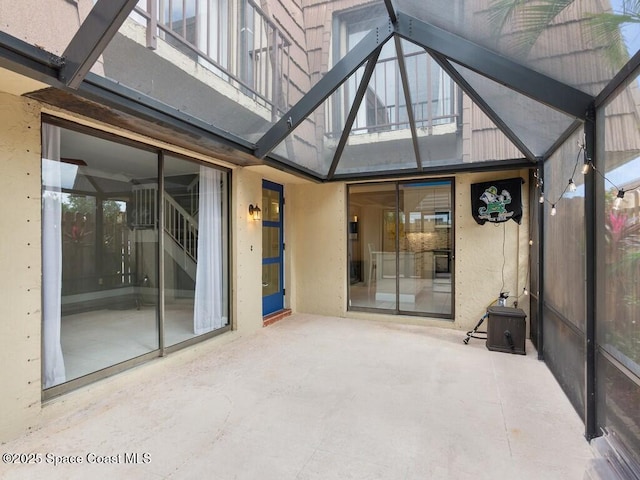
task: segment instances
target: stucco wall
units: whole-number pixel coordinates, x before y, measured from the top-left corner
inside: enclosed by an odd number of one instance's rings
[[[262,327],[262,285],[261,280],[262,258],[262,222],[255,221],[249,218],[248,208],[250,204],[262,204],[262,176],[242,167],[233,172],[232,187],[232,239],[233,243],[232,264],[232,288],[234,328],[242,333],[250,332]]]
[[[262,328],[261,280],[262,240],[262,224],[249,219],[248,204],[262,204],[261,189],[263,178],[279,181],[285,185],[286,207],[286,303],[295,311],[337,316],[347,316],[409,323],[434,324],[467,330],[473,327],[488,305],[498,295],[502,281],[502,235],[505,234],[505,289],[516,295],[521,293],[527,277],[528,241],[528,214],[520,227],[512,222],[500,226],[475,224],[470,214],[470,183],[515,176],[514,172],[457,175],[456,179],[455,270],[456,313],[454,322],[433,319],[347,312],[347,232],[346,185],[301,183],[271,177],[269,171],[255,171],[250,168],[233,168],[232,177],[231,219],[232,314],[235,331],[168,357],[162,362],[195,356],[201,350]],[[41,418],[95,400],[100,393],[139,376],[153,375],[159,367],[157,363],[98,383],[41,408],[41,284],[40,155],[40,104],[0,92],[0,119],[5,127],[0,132],[0,172],[5,179],[4,204],[13,206],[5,209],[0,221],[1,240],[0,267],[5,272],[11,272],[0,279],[3,297],[11,301],[0,302],[0,377],[3,393],[0,397],[0,442],[38,425]],[[96,122],[52,111],[46,110],[100,128]],[[164,147],[168,146],[128,133],[127,137]],[[525,206],[527,188],[523,186]]]
[[[40,326],[41,318],[41,226],[40,187],[40,126],[39,107],[24,99],[0,92],[0,159],[0,176],[3,180],[2,193],[3,208],[0,217],[0,269],[3,273],[0,278],[0,350],[0,441],[30,428],[40,410],[41,346]]]
[[[44,418],[51,418],[63,412],[77,409],[125,383],[157,374],[164,363],[183,361],[217,345],[262,328],[261,280],[262,224],[248,219],[248,204],[261,203],[261,175],[247,169],[237,168],[232,171],[231,211],[231,266],[232,272],[231,305],[234,331],[222,335],[149,363],[142,368],[134,369],[88,386],[53,400],[43,407],[41,397],[41,163],[40,115],[42,110],[88,126],[103,128],[99,123],[44,106],[35,101],[0,92],[0,175],[5,181],[2,192],[3,213],[0,217],[0,271],[5,272],[0,277],[1,302],[0,315],[0,443],[37,427]],[[170,146],[107,126],[105,130],[139,141],[165,148]],[[201,160],[218,163],[213,159],[191,154]],[[180,153],[190,155],[182,149],[174,149]]]
[[[529,246],[528,217],[526,210],[520,226],[511,221],[497,226],[492,224],[478,225],[470,214],[470,185],[474,183],[518,176],[528,179],[526,171],[518,172],[491,172],[479,174],[460,174],[455,179],[455,321],[412,316],[400,316],[347,311],[346,189],[344,184],[290,186],[288,197],[288,219],[296,225],[292,234],[293,287],[298,312],[420,324],[436,325],[466,330],[473,328],[488,306],[499,295],[502,285],[502,271],[504,262],[504,290],[516,297],[522,294],[527,279]],[[518,304],[528,315],[528,297],[522,295]],[[527,204],[527,184],[522,187],[524,208]],[[509,298],[510,307],[516,298]],[[503,234],[505,241],[503,261]]]
[[[302,312],[336,316],[344,316],[347,295],[346,224],[346,196],[344,184],[290,185],[287,194],[287,217],[294,227],[287,245],[291,245],[291,254],[294,272],[293,293],[295,299],[297,311]]]
[[[81,23],[89,13],[93,6],[93,0],[80,0],[74,2],[55,0],[22,0],[18,2],[11,0],[0,0],[0,9],[1,29],[10,34],[33,45],[37,45],[47,51],[61,56],[66,47],[77,31]],[[55,11],[55,22],[51,17]]]
[[[485,311],[487,306],[499,296],[502,285],[502,272],[504,263],[504,290],[510,293],[509,306],[522,294],[527,280],[529,249],[528,187],[526,183],[522,186],[524,214],[520,226],[512,221],[496,225],[492,224],[478,225],[471,215],[470,184],[475,183],[521,176],[526,181],[529,177],[526,171],[520,172],[491,172],[476,174],[464,174],[456,177],[455,256],[455,327],[466,330],[472,329]],[[523,295],[519,299],[519,308],[523,308],[528,316],[528,297]],[[503,255],[503,237],[504,239],[504,258]]]

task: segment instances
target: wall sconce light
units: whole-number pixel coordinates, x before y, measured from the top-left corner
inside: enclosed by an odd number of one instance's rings
[[[251,218],[255,221],[257,221],[261,220],[261,210],[258,206],[258,205],[253,206],[255,205],[250,204],[249,207],[249,214]]]

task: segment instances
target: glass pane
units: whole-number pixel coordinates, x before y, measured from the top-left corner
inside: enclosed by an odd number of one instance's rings
[[[519,158],[523,155],[492,121],[467,97],[462,97],[460,89],[453,80],[425,50],[405,40],[401,41],[406,73],[406,80],[410,98],[410,108],[415,124],[415,132],[421,166],[425,168],[463,163]],[[337,174],[354,174],[368,172],[417,169],[418,165],[409,122],[409,110],[395,48],[389,48],[395,42],[388,42],[385,46],[369,84],[365,98],[360,107],[336,171]],[[525,139],[534,139],[532,147],[549,147],[552,142],[540,141],[533,131],[538,125],[533,123],[531,132],[519,130],[515,133],[531,134]],[[571,123],[570,119],[560,125],[553,124],[548,128],[556,133],[565,129]],[[563,119],[569,118],[541,105],[540,109],[549,110],[552,120],[559,116]],[[463,141],[463,131],[471,141]],[[517,121],[521,121],[518,115],[511,115]],[[463,99],[466,104],[463,117]]]
[[[280,196],[279,192],[269,189],[263,189],[263,199],[262,197],[263,208],[262,217],[263,221],[274,222],[280,222]]]
[[[581,170],[584,161],[583,152],[580,146],[583,142],[583,129],[575,133],[545,162],[544,185],[545,207],[544,228],[545,301],[563,315],[565,320],[575,325],[580,331],[584,331],[586,298],[584,286],[586,279],[585,258],[584,191],[584,177]],[[576,190],[571,193],[567,188],[569,178],[573,180]],[[551,216],[551,207],[556,206],[556,216]],[[575,285],[577,288],[566,288],[567,285]]]
[[[158,301],[157,154],[46,124],[43,128],[43,219],[44,350],[44,389],[68,381],[158,349],[157,305]],[[57,353],[57,337],[61,348]],[[61,264],[55,259],[61,255]],[[55,146],[59,137],[59,150]]]
[[[262,292],[263,297],[266,296],[278,293],[281,290],[280,285],[280,263],[273,263],[271,264],[263,264],[262,271],[263,280],[262,281]]]
[[[604,191],[602,223],[599,227],[599,242],[600,248],[598,258],[602,260],[600,266],[602,274],[600,285],[602,296],[602,307],[598,316],[599,332],[598,343],[640,378],[640,338],[638,334],[638,320],[640,316],[640,139],[637,133],[640,126],[636,101],[638,90],[638,78],[607,105],[604,111],[605,130],[604,141]],[[621,191],[623,196],[618,198]]]
[[[395,0],[396,7],[401,11],[493,50],[519,63],[596,96],[638,48],[638,23],[623,22],[624,27],[621,31],[616,21],[611,21],[608,3],[576,1],[570,2],[531,2],[509,1],[494,2],[457,0],[435,0],[427,2],[420,0]],[[612,2],[616,14],[621,13],[622,7],[630,2]],[[637,13],[630,18],[637,18]]]
[[[350,236],[349,243],[349,256],[351,276],[349,294],[351,306],[391,310],[396,311],[396,286],[395,277],[396,267],[395,222],[396,200],[395,184],[370,184],[372,185],[349,186],[349,217],[354,225],[350,227],[358,233]]]
[[[584,334],[573,327],[561,318],[554,309],[545,306],[542,319],[543,325],[543,349],[545,357],[545,362],[554,375],[563,390],[580,416],[584,416],[585,400],[585,347],[586,343]]]
[[[597,379],[596,385],[597,391],[597,421],[599,427],[603,427],[618,437],[629,453],[634,457],[636,462],[640,462],[640,408],[640,385],[629,374],[621,370],[620,364],[616,364],[607,358],[602,352],[598,352],[597,359]]]
[[[357,90],[362,78],[365,67],[361,67],[350,77],[309,116],[274,150],[276,154],[318,174],[325,175],[329,172],[344,126]]]
[[[401,82],[395,45],[393,41],[389,41],[384,46],[366,90],[336,170],[336,174],[347,174],[388,170],[417,169],[417,163],[408,121],[406,101]],[[354,100],[359,83],[357,78],[348,80],[346,93],[348,100],[343,111],[347,114]]]
[[[399,245],[400,277],[399,281],[401,310],[450,316],[452,309],[452,256],[452,218],[451,183],[447,181],[400,185],[401,230],[402,234]]]
[[[275,258],[279,257],[280,253],[280,238],[279,240],[280,228],[278,227],[273,227],[263,226],[263,258]]]
[[[395,183],[383,184],[357,185],[349,187],[349,225],[350,307],[359,307],[389,310],[396,312],[421,312],[436,316],[450,317],[452,310],[452,220],[451,181],[431,181],[418,183],[404,183],[399,185],[399,204],[396,198],[397,192]]]
[[[598,264],[596,316],[598,352],[597,388],[598,392],[598,425],[615,434],[639,462],[640,442],[640,337],[639,333],[640,305],[640,138],[637,131],[640,126],[637,98],[640,76],[636,78],[599,112],[597,120],[604,123],[603,134],[598,140],[598,156],[601,160],[601,175],[597,176],[601,194],[598,204],[601,214],[597,219],[597,254]]]
[[[412,106],[421,165],[426,168],[434,166],[457,164],[463,161],[469,161],[469,155],[460,149],[463,129],[459,127],[463,123],[462,111],[461,92],[458,86],[431,56],[423,49],[403,40],[402,45],[407,73],[407,80]],[[473,152],[479,161],[484,159],[479,150]]]
[[[165,292],[165,345],[172,345],[196,336],[226,326],[228,322],[226,291],[227,278],[226,273],[226,196],[227,175],[221,171],[176,157],[165,156],[164,169],[164,270]]]
[[[251,0],[191,0],[187,2],[161,2],[156,12],[157,28],[148,32],[146,5],[142,2],[119,30],[102,55],[102,75],[206,122],[253,142],[259,138],[332,67],[326,60],[330,57],[336,62],[349,51],[345,48],[332,49],[331,37],[334,31],[345,31],[337,27],[339,14],[321,4],[306,4],[304,15],[299,7],[290,8],[277,3],[262,6]],[[379,14],[387,17],[382,0],[376,0],[365,9],[375,26]],[[154,35],[155,48],[147,48],[147,39]],[[366,32],[372,26],[368,24],[363,26]]]
[[[536,156],[543,156],[556,141],[561,134],[573,124],[574,119],[540,103],[505,87],[462,66],[452,62],[453,66],[527,148]],[[497,160],[521,156],[514,145],[512,150],[504,151],[503,155],[495,155],[479,153],[478,159]],[[478,122],[472,121],[473,136],[485,135],[485,126]],[[484,151],[492,147],[481,143],[473,142]],[[511,143],[505,138],[507,145]]]

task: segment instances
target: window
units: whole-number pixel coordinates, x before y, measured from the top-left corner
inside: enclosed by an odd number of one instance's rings
[[[260,8],[253,0],[156,0],[157,27],[159,31],[153,33],[184,54],[190,57],[263,105],[269,105],[275,110],[284,111],[288,106],[289,50],[290,42],[283,32]],[[147,24],[147,5],[140,2],[131,17],[142,24]]]
[[[60,394],[59,386],[68,382],[76,386],[110,371],[114,365],[135,363],[160,354],[167,348],[212,332],[223,331],[228,324],[228,200],[228,174],[221,170],[136,146],[126,145],[51,124],[44,124],[42,169],[43,187],[43,388]]]
[[[412,100],[409,107],[403,88],[395,42],[390,41],[385,44],[382,50],[352,129],[353,134],[375,133],[409,128],[409,119],[408,108],[411,108],[417,128],[426,128],[436,125],[455,123],[458,115],[456,97],[456,88],[454,82],[426,52],[423,48],[403,40],[402,46],[407,74],[407,85]],[[337,29],[340,33],[334,45],[334,59],[338,60],[355,47],[386,13],[383,7],[379,6],[342,13],[336,17]],[[333,124],[337,127],[344,124],[344,120],[355,97],[363,72],[362,68],[348,80],[348,91],[344,108],[334,108],[334,113],[343,116],[335,119]]]
[[[349,228],[358,230],[358,235],[349,237],[349,255],[350,269],[349,304],[351,309],[374,309],[409,314],[414,313],[452,319],[453,242],[452,229],[452,183],[449,179],[432,181],[355,185],[349,187]]]

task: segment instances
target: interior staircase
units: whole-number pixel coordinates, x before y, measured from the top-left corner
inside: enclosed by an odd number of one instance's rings
[[[196,175],[194,180],[183,189],[164,193],[164,250],[186,274],[195,282],[196,276],[198,233],[198,199],[199,179]],[[134,208],[136,213],[133,224],[134,228],[145,229],[157,229],[157,216],[154,212],[158,188],[157,183],[146,183],[138,185],[134,188]]]

